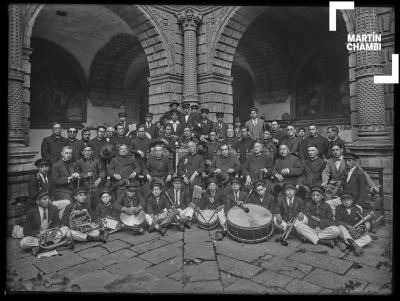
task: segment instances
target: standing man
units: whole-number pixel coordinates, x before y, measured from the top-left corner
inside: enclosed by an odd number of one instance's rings
[[[198,111],[199,106],[196,104],[192,104],[190,107],[191,111],[189,115],[189,123],[192,129],[199,123],[200,117],[201,117],[199,112]]]
[[[240,117],[236,116],[238,117],[234,117],[234,129],[233,127],[234,132],[234,136],[238,142],[239,141],[241,140],[241,129],[242,125]]]
[[[153,119],[153,114],[149,112],[145,116],[145,125],[144,123],[145,128],[145,132],[149,134],[150,135],[149,139],[155,138],[157,137],[156,132],[156,128],[155,124],[152,123]]]
[[[300,138],[296,136],[296,130],[294,126],[289,124],[286,128],[287,132],[287,135],[283,138],[281,143],[287,145],[289,149],[289,153],[297,156],[298,158],[299,156],[301,140]]]
[[[54,186],[53,178],[49,175],[50,165],[50,160],[39,158],[41,159],[36,160],[34,164],[37,169],[37,173],[30,176],[28,182],[28,186],[29,198],[26,204],[25,212],[29,211],[30,208],[36,206],[36,201],[35,197],[39,191],[48,191],[50,199],[52,197],[53,190]]]
[[[249,129],[249,133],[250,137],[254,140],[262,140],[263,138],[264,121],[261,119],[257,118],[258,109],[254,107],[250,109],[250,115],[251,119],[247,121],[245,125]]]
[[[333,154],[331,150],[333,143],[338,143],[344,145],[344,141],[338,136],[339,130],[336,126],[328,126],[327,131],[327,137],[329,142],[329,146],[325,154],[325,158],[328,159],[332,158],[333,156]]]
[[[75,163],[71,162],[72,152],[72,148],[69,146],[64,146],[62,149],[61,156],[62,158],[53,164],[52,169],[52,175],[55,187],[53,195],[55,200],[66,200],[73,201],[72,195],[75,188],[80,186],[80,176],[77,168]]]
[[[199,137],[202,135],[209,135],[213,127],[213,124],[211,120],[209,120],[208,116],[209,110],[206,108],[202,108],[201,111],[201,117],[199,121],[200,125],[198,125],[197,132],[197,133]]]
[[[223,122],[224,114],[223,112],[217,112],[216,114],[217,122],[214,123],[213,127],[213,131],[217,132],[216,133],[217,140],[220,141],[224,140],[226,138],[226,134],[227,124]]]
[[[81,140],[76,139],[77,133],[77,129],[73,127],[70,127],[67,132],[68,136],[67,139],[72,149],[72,156],[71,160],[72,162],[76,162],[81,156],[80,149],[81,151],[82,144]]]
[[[173,112],[171,111],[176,111],[178,115],[178,120],[181,120],[182,118],[182,112],[178,111],[179,104],[175,99],[173,102],[172,100],[169,106],[170,110],[166,112],[161,116],[160,121],[163,126],[164,126],[166,122],[165,123],[165,119],[167,122],[171,120],[172,118],[171,113]]]
[[[106,130],[105,126],[98,126],[97,129],[97,136],[91,140],[90,139],[90,143],[92,147],[93,154],[93,158],[101,160],[99,159],[101,159],[99,155],[100,148],[105,144],[107,144],[107,142],[105,138],[105,134]]]
[[[89,145],[90,141],[90,130],[86,128],[84,128],[83,130],[82,128],[81,135],[81,143],[84,147],[85,146]]]
[[[171,131],[172,129],[171,135],[175,137],[173,138],[179,139],[179,138],[183,133],[183,127],[182,123],[178,120],[178,111],[176,110],[172,111],[171,112],[171,121],[168,123],[172,125]]]
[[[325,153],[326,154],[329,144],[328,139],[320,135],[319,134],[316,125],[313,124],[308,127],[309,133],[309,137],[305,138],[302,144],[302,149],[300,154],[300,158],[303,162],[306,158],[307,160],[308,152],[308,148],[307,150],[308,145],[312,144],[317,146],[319,154],[319,155],[322,159]]]
[[[69,146],[69,141],[65,137],[61,136],[62,132],[62,128],[61,123],[55,122],[52,128],[53,134],[50,136],[43,139],[41,146],[41,157],[50,161],[50,164],[54,164],[57,161],[61,159],[61,151],[64,146]]]
[[[129,125],[127,121],[127,116],[128,116],[126,112],[120,112],[118,113],[119,121],[114,127],[116,130],[117,126],[118,125],[122,125],[124,131],[124,135],[128,134],[129,130]]]
[[[240,154],[240,156],[239,160],[241,164],[243,164],[253,148],[255,140],[250,137],[249,133],[249,129],[245,126],[241,129],[242,138],[241,141],[239,141],[237,145],[237,149]]]
[[[190,105],[189,103],[186,103],[182,104],[182,119],[180,121],[183,127],[187,127],[185,126],[190,125]]]

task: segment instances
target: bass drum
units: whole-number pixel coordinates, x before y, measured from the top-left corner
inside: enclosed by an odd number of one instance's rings
[[[219,222],[218,219],[217,213],[214,214],[215,210],[209,209],[203,209],[205,210],[200,210],[199,213],[196,213],[197,225],[198,227],[202,229],[209,230],[215,229],[218,225]]]
[[[145,216],[144,211],[140,211],[137,215],[130,215],[123,212],[120,214],[120,218],[122,223],[128,226],[138,226],[142,224],[145,220]]]
[[[244,204],[244,207],[249,208],[249,212],[245,214],[244,210],[236,206],[230,209],[227,214],[227,227],[228,235],[238,241],[248,243],[258,243],[266,240],[273,234],[273,221],[271,212],[267,209],[261,206],[254,204]]]

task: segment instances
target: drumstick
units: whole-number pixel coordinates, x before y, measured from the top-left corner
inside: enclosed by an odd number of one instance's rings
[[[202,215],[201,210],[197,208],[198,215],[199,213],[202,217],[204,221],[206,221],[205,217]],[[208,223],[208,222],[207,221],[207,223]]]
[[[215,214],[215,213],[220,211],[222,209],[217,209],[219,208],[215,209],[213,213],[207,222],[208,223],[209,223]]]

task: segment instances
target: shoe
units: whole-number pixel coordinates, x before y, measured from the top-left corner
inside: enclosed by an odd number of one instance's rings
[[[320,239],[318,242],[319,244],[328,246],[329,247],[333,249],[334,247],[334,241],[330,239]]]
[[[189,229],[191,228],[191,221],[192,220],[188,219],[184,222],[184,226]]]
[[[109,236],[110,232],[109,231],[105,231],[104,234],[104,239],[107,240]]]
[[[142,235],[144,234],[144,229],[140,227],[141,228],[139,228],[136,230],[137,234]]]
[[[163,236],[164,236],[166,232],[166,228],[162,228],[160,227],[157,231]]]
[[[185,230],[184,223],[182,222],[180,223],[179,223],[178,227],[180,231],[184,232]]]
[[[338,245],[340,250],[343,252],[344,252],[346,251],[348,247],[344,241],[338,241]]]
[[[350,239],[347,239],[347,241],[350,245],[354,253],[357,257],[361,256],[363,252],[362,248],[357,245],[354,240]]]
[[[225,237],[227,235],[227,231],[225,228],[224,230],[220,230],[216,231],[214,239],[218,241],[222,240],[224,236]]]
[[[32,255],[35,256],[38,254],[41,249],[40,246],[35,246],[37,247],[33,247],[32,250]]]
[[[150,233],[154,231],[155,230],[154,226],[149,226],[148,231]]]

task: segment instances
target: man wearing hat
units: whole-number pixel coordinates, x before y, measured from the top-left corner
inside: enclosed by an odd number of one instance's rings
[[[267,190],[266,184],[262,181],[256,181],[254,185],[254,189],[250,195],[247,203],[250,203],[258,205],[263,207],[270,211],[272,213],[275,203],[274,196],[268,191]]]
[[[353,153],[345,153],[343,157],[345,161],[347,172],[344,181],[342,182],[343,188],[343,193],[351,193],[354,197],[354,203],[363,207],[368,197],[368,193],[367,182],[364,172],[357,166],[356,161],[359,157]]]
[[[182,120],[182,112],[178,111],[179,103],[176,101],[171,101],[170,105],[169,106],[170,110],[164,113],[159,119],[163,126],[164,124],[165,126],[164,120],[170,121],[172,118],[171,113],[173,112],[171,111],[176,111],[177,113],[178,120]]]
[[[198,121],[200,123],[198,124],[197,125],[197,132],[198,136],[205,135],[209,135],[213,127],[213,123],[212,122],[208,117],[209,109],[205,108],[201,108],[200,113],[201,111],[201,116]]]
[[[125,136],[129,131],[129,127],[127,119],[128,116],[126,112],[119,112],[118,115],[119,121],[114,127],[116,130],[117,125],[122,125],[123,129],[123,135]]]
[[[171,134],[175,139],[179,139],[179,138],[183,133],[183,127],[182,123],[179,120],[179,115],[177,110],[174,110],[170,112],[171,120],[167,123],[171,124],[172,128],[171,129]]]
[[[338,136],[339,131],[338,127],[333,125],[334,126],[328,126],[327,129],[327,136],[329,143],[329,145],[325,154],[325,158],[329,159],[333,157],[333,152],[332,154],[331,148],[333,143],[338,143],[344,145],[344,141]]]
[[[264,129],[262,143],[267,156],[271,158],[271,160],[275,161],[278,151],[277,152],[277,147],[275,143],[271,134],[271,130],[267,129]]]
[[[234,128],[233,126],[234,136],[237,142],[241,140],[241,130],[242,124],[241,120],[239,116],[235,116],[237,117],[234,117],[233,122]]]
[[[150,135],[149,139],[155,138],[156,136],[155,134],[156,128],[155,124],[152,123],[153,119],[153,113],[148,112],[145,116],[145,122],[144,124],[145,128],[145,132],[149,134]]]
[[[52,131],[53,131],[52,135],[43,139],[41,146],[41,157],[50,161],[50,164],[53,164],[61,158],[61,152],[63,147],[70,145],[67,139],[62,136],[62,127],[60,123],[56,122],[53,124]]]
[[[87,201],[87,188],[82,186],[75,189],[74,194],[74,202],[68,205],[64,212],[61,222],[62,226],[70,226],[70,222],[77,220],[85,214],[89,215],[91,221],[95,221],[96,218]],[[89,230],[88,232],[82,232],[77,228],[70,228],[72,239],[76,241],[98,241],[106,243],[106,238],[104,229]]]
[[[236,156],[229,153],[229,149],[227,144],[221,144],[220,149],[222,154],[218,155],[215,155],[212,161],[210,169],[211,169],[212,175],[216,177],[218,184],[220,188],[225,193],[226,189],[228,189],[229,185],[229,181],[237,174],[241,171],[241,166]]]
[[[196,202],[196,205],[199,210],[210,209],[216,210],[221,209],[223,208],[224,204],[224,199],[225,199],[224,195],[220,189],[218,187],[217,179],[214,177],[208,179],[207,190],[203,191],[201,199]]]
[[[311,200],[306,203],[304,210],[304,214],[307,219],[307,221],[299,223],[295,226],[297,232],[302,235],[305,239],[311,241],[314,245],[319,244],[326,245],[334,249],[334,240],[339,235],[340,231],[338,227],[335,224],[331,208],[324,200],[324,196],[325,192],[323,187],[318,185],[311,188]]]
[[[181,117],[180,121],[183,127],[187,126],[187,125],[191,126],[190,113],[190,104],[188,103],[183,103],[182,106],[182,119]]]
[[[36,206],[36,202],[35,197],[40,190],[47,190],[51,198],[54,186],[53,178],[49,175],[50,165],[50,160],[41,158],[33,162],[37,169],[37,173],[29,177],[28,184],[28,188],[29,198],[27,204],[26,212],[32,207]]]
[[[302,199],[295,195],[296,189],[296,185],[289,183],[285,183],[283,186],[283,194],[279,194],[276,201],[276,205],[273,211],[274,217],[274,224],[276,228],[280,233],[286,230],[290,222],[294,222],[294,227],[300,222],[306,223],[307,218],[304,214],[304,203]]]
[[[264,122],[264,120],[260,119],[257,117],[258,109],[254,107],[250,109],[250,115],[251,119],[246,122],[245,125],[249,130],[249,134],[252,139],[257,140],[257,139],[262,140],[263,136]]]
[[[119,196],[115,203],[115,208],[122,213],[124,213],[121,218],[125,215],[128,220],[130,216],[135,216],[138,221],[142,220],[143,222],[141,224],[133,226],[123,225],[121,230],[128,230],[135,234],[143,234],[144,230],[143,228],[145,223],[144,214],[144,210],[146,205],[145,201],[139,191],[139,183],[130,183],[125,186],[125,190],[123,194]],[[123,222],[125,220],[120,220]]]
[[[213,125],[213,131],[215,131],[217,136],[217,140],[221,141],[225,139],[226,137],[227,124],[223,122],[224,116],[224,112],[218,112],[216,113],[217,123],[216,121]]]
[[[336,207],[335,220],[336,224],[340,231],[340,235],[339,246],[340,250],[344,252],[347,248],[351,248],[354,252],[356,256],[360,256],[362,253],[362,247],[368,244],[372,241],[371,237],[366,233],[362,236],[358,238],[351,233],[356,233],[355,225],[364,217],[363,210],[361,206],[355,204],[353,200],[353,195],[349,193],[345,193],[340,197],[342,204]],[[363,224],[369,231],[371,226],[371,225],[368,221]]]
[[[59,228],[62,234],[62,238],[67,237],[71,240],[71,234],[68,226],[61,226],[58,208],[52,204],[51,200],[46,190],[40,190],[35,197],[36,206],[32,207],[27,213],[23,227],[23,231],[20,243],[20,247],[25,250],[32,249],[32,253],[35,257],[41,250],[39,244],[38,235],[43,231],[53,228]]]
[[[175,214],[175,221],[178,225],[181,231],[184,231],[184,227],[190,228],[195,206],[195,204],[190,201],[190,197],[188,192],[185,192],[182,186],[183,182],[183,178],[180,176],[176,176],[171,179],[173,187],[166,191],[165,193],[170,201],[170,204],[172,200],[172,204],[168,207],[172,207]]]
[[[151,193],[146,200],[145,219],[149,227],[148,231],[151,232],[155,230],[159,232],[163,237],[166,231],[166,227],[173,222],[173,218],[174,214],[168,209],[171,207],[171,203],[168,199],[165,193],[162,192],[163,183],[157,180],[153,180],[150,185],[151,189]]]

